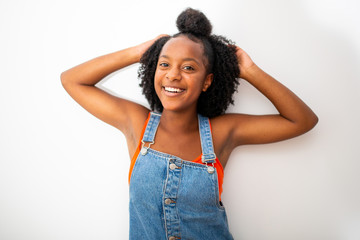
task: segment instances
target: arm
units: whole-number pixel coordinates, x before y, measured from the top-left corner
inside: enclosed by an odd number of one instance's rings
[[[102,90],[95,86],[98,82],[106,76],[115,71],[135,63],[139,62],[142,55],[155,41],[162,36],[158,36],[157,38],[136,46],[109,54],[102,56],[96,58],[72,68],[62,73],[61,78],[62,85],[72,98],[93,115],[105,122],[121,130],[126,135],[128,135],[127,131],[131,130],[131,125],[138,125],[131,120],[141,119],[146,118],[149,110],[142,106],[132,102],[114,96]]]
[[[239,63],[240,73],[239,77],[245,79],[269,99],[275,106],[279,113],[278,115],[269,115],[257,116],[238,114],[231,114],[227,116],[227,121],[231,123],[230,136],[232,136],[234,147],[245,144],[254,144],[274,142],[291,138],[302,134],[308,131],[314,127],[318,121],[317,117],[312,111],[301,99],[279,82],[259,68],[242,49],[238,48],[236,53]]]

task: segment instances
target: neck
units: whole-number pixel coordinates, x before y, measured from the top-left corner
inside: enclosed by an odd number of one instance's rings
[[[160,122],[160,126],[167,131],[170,132],[176,133],[177,132],[189,132],[198,131],[198,121],[197,112],[195,111],[180,112],[166,111],[165,108],[162,114],[161,120]]]

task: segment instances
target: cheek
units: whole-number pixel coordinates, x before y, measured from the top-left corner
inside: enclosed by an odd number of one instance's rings
[[[201,75],[196,78],[197,80],[193,83],[193,87],[194,86],[198,89],[202,91],[205,81],[204,77]]]
[[[159,95],[159,93],[161,90],[161,78],[159,73],[157,72],[159,71],[156,71],[154,77],[154,86],[156,94]]]
[[[154,81],[156,82],[157,81],[161,81],[159,80],[163,77],[164,73],[163,71],[156,69],[154,76]]]

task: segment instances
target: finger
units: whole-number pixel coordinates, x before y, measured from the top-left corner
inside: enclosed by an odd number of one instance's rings
[[[161,34],[159,35],[155,38],[156,40],[161,38],[164,37],[170,37],[170,35],[166,34]]]

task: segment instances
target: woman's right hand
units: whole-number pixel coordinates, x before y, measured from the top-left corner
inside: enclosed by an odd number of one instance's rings
[[[136,46],[135,47],[138,53],[139,58],[139,62],[141,58],[144,53],[159,39],[163,37],[169,37],[169,35],[165,34],[161,34],[159,35],[153,39],[150,40],[140,44]]]

